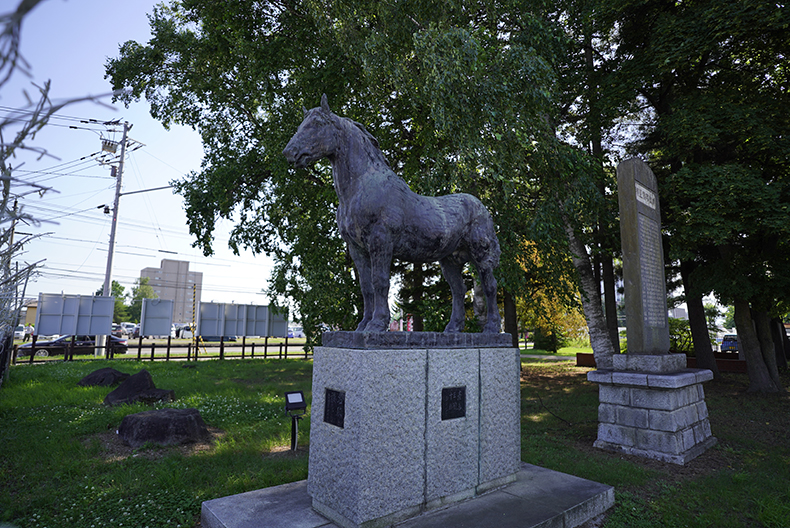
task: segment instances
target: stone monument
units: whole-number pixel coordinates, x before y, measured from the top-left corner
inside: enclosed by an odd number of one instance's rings
[[[642,160],[632,159],[621,163],[617,169],[623,260],[627,325],[627,353],[613,355],[613,370],[598,370],[588,373],[588,380],[599,384],[599,423],[596,447],[683,465],[716,443],[716,438],[712,437],[702,383],[712,379],[712,372],[704,369],[686,369],[686,354],[669,354],[670,347],[659,205],[656,177]]]

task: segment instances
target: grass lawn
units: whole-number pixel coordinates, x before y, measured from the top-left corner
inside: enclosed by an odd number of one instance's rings
[[[521,348],[521,353],[528,355],[541,355],[557,357],[575,357],[577,353],[592,353],[593,349],[590,347],[581,347],[571,346],[560,348],[556,353],[549,351],[540,349],[526,348],[528,349]]]
[[[790,524],[790,396],[761,396],[745,393],[749,381],[745,375],[725,373],[723,381],[705,383],[706,403],[709,410],[712,432],[718,439],[717,445],[685,466],[681,466],[601,451],[591,446],[597,435],[597,386],[585,381],[588,368],[524,359],[522,363],[522,460],[534,464],[616,486],[616,506],[609,513],[603,526],[607,528],[690,527],[752,527],[787,528]],[[784,372],[783,379],[785,386],[790,386],[790,374]]]
[[[307,478],[309,417],[300,423],[300,449],[290,453],[290,421],[283,413],[283,392],[302,389],[310,401],[312,361],[298,360],[257,360],[154,363],[130,361],[76,362],[12,367],[9,380],[0,388],[0,522],[21,528],[176,527],[194,528],[198,522],[201,501]],[[615,486],[617,502],[602,525],[607,528],[668,526],[717,527],[787,527],[790,519],[790,396],[765,397],[746,394],[747,378],[741,375],[726,375],[723,382],[705,384],[713,434],[719,439],[718,445],[684,467],[599,451],[591,446],[596,436],[597,386],[586,381],[586,368],[527,359],[522,362],[522,460]],[[149,409],[141,404],[107,409],[101,402],[111,388],[80,388],[75,383],[93,370],[108,365],[130,374],[147,368],[159,388],[173,389],[178,399],[169,406],[198,408],[212,432],[211,442],[168,448],[149,446],[134,450],[120,443],[114,432],[124,415]],[[790,386],[790,375],[784,373],[785,386]]]

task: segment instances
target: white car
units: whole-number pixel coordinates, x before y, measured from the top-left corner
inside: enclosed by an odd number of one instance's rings
[[[25,331],[24,330],[24,325],[19,325],[15,328],[14,333],[14,340],[20,340],[24,338]]]

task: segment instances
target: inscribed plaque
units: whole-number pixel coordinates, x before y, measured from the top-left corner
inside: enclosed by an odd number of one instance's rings
[[[337,391],[327,388],[325,391],[324,416],[324,422],[344,429],[345,405],[345,392]]]
[[[444,420],[466,417],[466,386],[458,387],[442,388],[442,396],[441,419]]]

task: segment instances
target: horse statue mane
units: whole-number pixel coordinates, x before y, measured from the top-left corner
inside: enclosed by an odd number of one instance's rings
[[[367,129],[364,125],[350,118],[340,116],[330,111],[328,116],[331,122],[343,133],[351,135],[358,133],[361,134],[360,138],[364,147],[363,151],[373,160],[381,162],[388,167],[390,167],[389,163],[382,152],[378,141]],[[393,172],[396,177],[401,178],[398,176]]]
[[[476,266],[486,301],[487,318],[483,331],[487,333],[499,333],[501,321],[496,301],[496,281],[492,273],[499,263],[500,249],[491,215],[476,197],[464,193],[435,197],[422,196],[411,191],[406,182],[391,169],[376,140],[361,123],[332,113],[324,94],[320,106],[304,112],[304,120],[283,151],[287,159],[297,167],[305,167],[322,158],[328,158],[332,164],[334,185],[338,196],[337,221],[340,233],[346,243],[359,275],[364,305],[363,317],[357,328],[358,332],[382,332],[388,329],[390,318],[388,295],[392,258],[414,262],[439,262],[452,291],[452,314],[444,332],[462,332],[464,325],[464,299],[466,290],[462,275],[464,263],[471,262]]]

